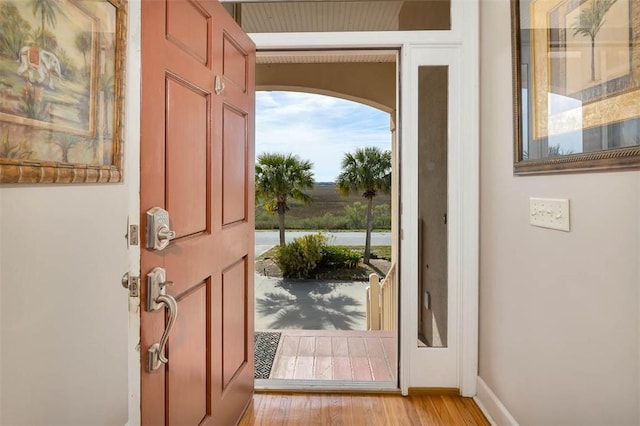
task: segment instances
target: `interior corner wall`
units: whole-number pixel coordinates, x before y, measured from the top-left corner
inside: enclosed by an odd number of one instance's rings
[[[481,1],[481,106],[480,318],[479,375],[519,424],[555,424],[606,425],[639,424],[639,308],[640,172],[630,171],[515,177],[512,172],[513,145],[511,71],[510,0]],[[529,226],[528,197],[569,198],[571,210],[571,233]]]

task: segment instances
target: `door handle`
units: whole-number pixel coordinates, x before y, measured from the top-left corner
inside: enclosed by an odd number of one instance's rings
[[[166,281],[166,271],[160,267],[155,267],[147,276],[147,310],[150,312],[159,310],[165,306],[169,311],[169,318],[163,333],[159,342],[150,346],[147,352],[147,371],[152,372],[158,369],[163,364],[168,363],[168,357],[165,356],[165,347],[170,333],[175,323],[178,313],[178,307],[177,302],[174,297],[166,293],[166,286],[174,284],[170,281]]]
[[[158,369],[162,364],[166,364],[169,360],[164,354],[167,341],[176,319],[178,311],[177,302],[171,295],[161,295],[155,300],[158,302],[164,303],[169,310],[169,318],[168,323],[159,342],[152,345],[148,350],[148,362],[147,366],[150,373]]]

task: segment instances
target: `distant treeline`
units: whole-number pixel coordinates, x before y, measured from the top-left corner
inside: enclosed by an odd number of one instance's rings
[[[287,229],[321,230],[334,230],[365,229],[366,223],[365,209],[367,200],[360,195],[352,195],[346,196],[340,195],[334,183],[330,182],[321,182],[315,184],[310,194],[312,198],[312,202],[306,205],[294,200],[289,201],[290,207],[285,216],[285,225]],[[378,194],[374,199],[374,229],[387,230],[391,228],[391,200],[389,194]],[[266,213],[263,203],[256,203],[256,229],[278,229],[278,216]]]

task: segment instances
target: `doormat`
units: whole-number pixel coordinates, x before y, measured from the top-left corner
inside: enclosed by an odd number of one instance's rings
[[[280,332],[255,332],[254,337],[254,350],[255,370],[254,377],[257,379],[268,379],[272,368],[281,334]]]

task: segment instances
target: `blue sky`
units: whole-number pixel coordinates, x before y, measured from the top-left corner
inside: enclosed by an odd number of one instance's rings
[[[387,150],[391,149],[391,134],[389,130],[389,114],[377,109],[358,103],[327,96],[295,92],[256,92],[256,157],[260,154],[266,152],[292,153],[313,163],[316,182],[332,182],[340,172],[340,163],[345,153],[366,146],[375,146]]]

